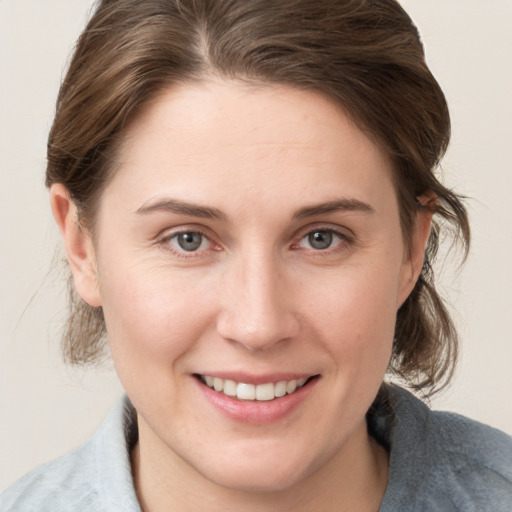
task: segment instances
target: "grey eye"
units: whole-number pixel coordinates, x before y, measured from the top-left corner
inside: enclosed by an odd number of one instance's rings
[[[179,247],[183,250],[189,252],[196,251],[202,246],[203,242],[203,234],[196,232],[184,232],[176,235],[176,241]]]
[[[321,230],[311,232],[307,235],[308,241],[311,247],[318,250],[323,250],[328,248],[332,245],[333,239],[333,233],[329,231]]]

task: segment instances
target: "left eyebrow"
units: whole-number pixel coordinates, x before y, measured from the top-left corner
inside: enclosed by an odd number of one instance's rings
[[[374,214],[375,210],[371,205],[356,199],[345,198],[343,199],[335,200],[305,207],[300,209],[294,214],[293,218],[298,220],[310,217],[339,211],[354,212],[360,212],[368,214]]]

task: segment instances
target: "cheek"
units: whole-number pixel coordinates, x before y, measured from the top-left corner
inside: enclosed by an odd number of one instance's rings
[[[208,286],[197,287],[197,280],[192,280],[186,274],[157,269],[146,270],[143,266],[132,265],[128,271],[122,272],[122,265],[118,265],[119,271],[111,272],[101,285],[104,312],[108,336],[113,358],[119,373],[125,368],[131,371],[141,371],[145,363],[151,364],[162,363],[175,365],[181,355],[190,350],[209,328],[213,316],[211,295],[206,292]]]
[[[309,317],[315,331],[323,334],[324,345],[343,371],[355,374],[360,371],[373,370],[380,372],[386,370],[391,354],[396,318],[396,307],[399,270],[393,271],[393,266],[386,266],[382,273],[377,266],[372,267],[362,266],[358,268],[341,269],[338,275],[323,286],[321,292],[311,295],[308,305]]]

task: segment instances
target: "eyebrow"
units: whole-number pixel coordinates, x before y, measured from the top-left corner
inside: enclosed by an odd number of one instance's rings
[[[136,214],[146,214],[156,212],[166,212],[185,215],[194,217],[211,219],[226,220],[226,217],[223,212],[215,208],[198,205],[193,203],[185,202],[175,199],[167,198],[154,202],[149,202],[144,204],[136,210]]]
[[[292,216],[296,219],[302,219],[310,217],[339,211],[352,212],[359,212],[371,214],[375,214],[375,210],[371,205],[356,199],[344,198],[327,202],[309,206],[300,209]]]
[[[153,202],[149,201],[136,210],[136,214],[147,214],[157,212],[166,212],[184,215],[201,218],[221,220],[227,220],[226,216],[220,209],[203,206],[170,198],[166,198]],[[350,199],[344,198],[305,207],[300,209],[294,213],[293,218],[300,220],[306,218],[338,211],[370,213],[375,213],[374,208],[368,204],[356,199]]]

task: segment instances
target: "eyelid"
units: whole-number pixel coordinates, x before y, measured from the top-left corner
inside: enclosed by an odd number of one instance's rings
[[[186,231],[175,233],[167,238],[168,243],[176,250],[181,253],[182,251],[187,254],[198,253],[204,251],[211,246],[212,242],[203,234],[199,232],[195,231]],[[192,250],[188,250],[180,246],[180,238],[184,235],[193,235],[197,236],[200,241],[199,245],[196,249]],[[208,247],[203,247],[206,245]]]
[[[191,225],[182,225],[162,230],[155,240],[155,245],[159,245],[169,252],[183,259],[200,257],[211,251],[222,251],[222,246],[214,239],[216,238],[209,229],[199,225],[189,224]],[[340,250],[340,246],[346,246],[355,242],[355,235],[352,230],[344,226],[321,223],[314,223],[303,227],[296,231],[292,238],[294,240],[290,247],[292,249],[302,249],[299,245],[303,239],[313,232],[318,231],[324,231],[332,233],[340,238],[340,242],[329,248],[322,250],[312,248],[302,248],[319,254],[326,254]],[[181,250],[169,244],[169,240],[183,233],[197,233],[206,238],[210,243],[210,247],[194,251],[189,251]]]
[[[339,226],[334,226],[331,224],[327,224],[317,223],[319,224],[309,225],[300,229],[294,237],[294,241],[291,247],[293,249],[300,249],[309,250],[315,253],[322,254],[326,254],[340,249],[340,245],[344,246],[354,243],[355,235],[350,229]],[[301,247],[300,244],[308,235],[318,231],[323,231],[331,233],[340,238],[340,242],[332,246],[322,250],[311,248],[310,249]]]
[[[320,222],[307,225],[297,230],[293,238],[297,240],[302,238],[311,233],[317,231],[324,231],[331,232],[340,236],[340,237],[348,239],[355,238],[355,235],[353,231],[345,226],[335,225],[328,223],[322,223]]]
[[[203,227],[195,225],[186,225],[173,228],[168,228],[160,232],[156,239],[155,244],[163,247],[167,251],[176,256],[183,259],[201,257],[207,252],[213,250],[217,251],[221,249],[218,244],[213,240],[213,236],[208,233],[208,230]],[[209,241],[210,247],[204,249],[200,249],[196,251],[191,251],[181,250],[173,245],[171,245],[169,241],[179,235],[186,233],[197,233]]]
[[[182,233],[198,233],[204,236],[210,240],[214,238],[212,231],[203,225],[199,224],[189,223],[191,224],[179,224],[175,226],[168,226],[160,230],[154,238],[156,242],[157,241],[170,238],[174,236],[178,235]]]

